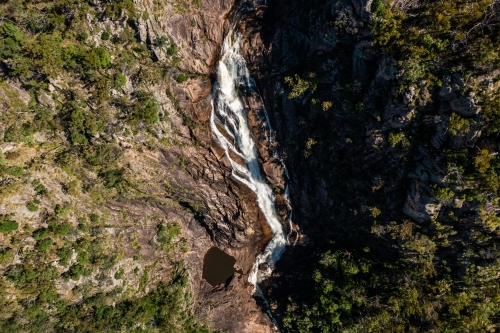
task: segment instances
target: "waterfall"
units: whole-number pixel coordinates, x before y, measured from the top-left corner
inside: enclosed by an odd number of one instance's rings
[[[251,78],[244,59],[240,52],[240,44],[241,36],[234,27],[226,35],[223,45],[222,53],[217,72],[217,81],[214,86],[210,124],[213,135],[217,142],[224,150],[226,156],[232,167],[232,176],[252,190],[255,194],[258,205],[274,235],[262,253],[257,256],[253,267],[249,275],[248,281],[254,285],[254,293],[265,299],[259,287],[259,282],[270,276],[276,263],[284,252],[288,239],[284,232],[280,217],[278,216],[274,194],[261,172],[258,160],[259,153],[256,145],[252,138],[247,117],[247,111],[240,95],[246,93],[258,93],[255,83]],[[268,115],[264,109],[267,122],[268,132],[268,140],[273,140]],[[237,162],[235,156],[239,157],[244,161],[245,166]]]

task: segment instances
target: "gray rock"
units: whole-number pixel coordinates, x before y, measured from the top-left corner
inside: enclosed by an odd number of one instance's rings
[[[140,42],[142,43],[146,43],[147,42],[148,32],[147,26],[145,21],[140,18],[139,18],[135,20],[135,24],[138,32]]]
[[[365,85],[369,83],[368,67],[367,62],[373,58],[372,49],[373,43],[367,40],[363,40],[356,45],[354,50],[352,59],[353,61],[353,77],[355,77],[358,82]]]
[[[453,91],[452,87],[448,85],[444,85],[441,89],[439,95],[444,100],[449,102],[454,100],[458,97],[453,93]]]
[[[430,197],[428,188],[422,181],[422,183],[415,179],[410,185],[410,188],[408,192],[408,196],[404,206],[403,211],[406,215],[418,222],[421,223],[428,221],[437,216],[442,206],[442,205],[432,198]]]
[[[386,81],[388,81],[395,78],[396,72],[397,74],[397,70],[393,65],[392,67],[391,62],[388,57],[384,56],[383,56],[381,60],[380,59],[379,68],[376,77]]]
[[[352,0],[352,3],[354,7],[356,13],[360,16],[362,20],[369,21],[371,17],[371,7],[373,0]]]
[[[465,97],[461,97],[459,98],[454,100],[450,102],[450,105],[453,111],[459,113],[464,116],[470,116],[477,115],[479,111],[474,105],[471,99]]]
[[[51,108],[55,108],[55,103],[50,95],[43,91],[41,91],[37,96],[37,101],[43,106],[45,106]]]
[[[447,126],[446,126],[441,123],[438,123],[436,127],[436,132],[432,138],[431,140],[431,144],[436,148],[440,148],[442,145],[446,140],[447,130]]]
[[[412,109],[401,106],[394,105],[390,105],[385,109],[384,114],[384,119],[387,125],[392,128],[401,128],[406,126],[410,123],[412,118],[414,114],[414,110]]]

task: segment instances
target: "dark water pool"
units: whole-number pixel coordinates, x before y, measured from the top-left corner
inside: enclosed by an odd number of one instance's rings
[[[209,283],[213,286],[225,283],[235,272],[234,263],[235,265],[236,260],[235,258],[227,254],[220,249],[216,247],[211,247],[207,252],[204,257],[203,264],[203,272],[202,277]]]

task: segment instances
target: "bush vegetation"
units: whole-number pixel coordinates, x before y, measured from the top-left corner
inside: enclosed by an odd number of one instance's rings
[[[500,287],[497,274],[500,264],[497,248],[500,224],[498,214],[500,203],[500,160],[497,155],[500,112],[497,71],[500,59],[500,2],[492,0],[468,1],[443,0],[405,1],[373,0],[371,19],[363,21],[357,15],[359,33],[345,34],[351,19],[343,21],[338,9],[334,19],[326,24],[331,14],[320,11],[325,1],[302,2],[302,23],[297,29],[312,39],[334,35],[336,45],[330,53],[308,52],[306,63],[297,64],[286,72],[287,114],[297,115],[301,129],[286,138],[297,146],[306,141],[305,160],[289,159],[301,177],[320,177],[325,183],[328,201],[310,203],[319,216],[302,216],[309,221],[307,234],[315,246],[291,249],[294,262],[293,268],[278,266],[277,278],[271,284],[270,303],[285,332],[494,332],[498,330]],[[445,86],[453,86],[455,97],[471,98],[481,114],[471,115],[451,109],[449,100],[439,94]],[[394,104],[414,113],[409,125],[391,126],[388,121]],[[413,206],[415,202],[429,210],[436,209],[436,214],[417,222],[403,213],[403,208],[424,211]],[[361,40],[373,42],[362,54],[369,69],[356,67],[355,59]],[[436,124],[441,121],[444,133],[441,147],[435,146]],[[383,84],[379,76],[384,66],[394,68],[394,75]],[[333,100],[332,107],[324,111],[318,108],[318,101]],[[480,77],[493,77],[492,82],[482,86],[475,80]],[[334,84],[330,79],[328,65],[336,63]],[[277,108],[275,115],[284,111],[279,98],[273,97]],[[415,87],[415,98],[408,102],[407,91]],[[315,198],[320,198],[315,187],[308,193]],[[426,198],[414,198],[416,191]],[[317,73],[306,78],[302,73]]]
[[[0,246],[0,291],[4,297],[0,297],[0,332],[109,332],[124,331],[209,332],[194,321],[189,305],[189,292],[185,270],[173,259],[180,244],[177,225],[169,224],[158,232],[157,245],[152,238],[150,246],[155,253],[161,253],[162,267],[174,268],[171,276],[163,276],[161,283],[150,275],[141,280],[141,293],[127,285],[135,273],[122,264],[127,257],[124,249],[115,250],[117,245],[127,241],[116,238],[112,243],[104,226],[108,221],[104,201],[116,199],[121,202],[126,194],[133,199],[142,200],[142,195],[132,188],[133,179],[122,162],[123,150],[113,137],[126,129],[129,137],[140,129],[150,141],[151,136],[148,130],[160,120],[160,106],[148,89],[150,83],[164,78],[166,64],[153,63],[150,46],[140,42],[129,20],[149,18],[146,14],[137,13],[133,0],[103,1],[100,6],[88,1],[75,0],[65,1],[58,0],[38,1],[0,1],[0,66],[0,104],[6,107],[1,111],[2,140],[15,148],[7,153],[0,152],[0,176],[2,200],[17,194],[29,199],[9,209],[32,212],[26,221],[17,215],[0,215],[0,232],[5,243]],[[122,31],[111,34],[111,30],[97,31],[87,23],[89,18],[109,23],[109,19],[126,23]],[[163,44],[171,63],[179,64],[179,48],[166,37]],[[121,280],[122,286],[103,294],[113,276]],[[128,81],[135,92],[126,94],[122,89]],[[59,286],[71,286],[63,296]],[[128,211],[124,209],[118,213],[125,220]],[[144,262],[136,262],[137,275]],[[28,91],[28,96],[21,95],[18,91]]]
[[[10,219],[10,217],[6,215],[0,215],[0,232],[3,233],[7,233],[18,229],[19,224],[15,221]]]

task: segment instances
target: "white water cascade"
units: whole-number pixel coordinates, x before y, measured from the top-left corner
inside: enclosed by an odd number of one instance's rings
[[[210,122],[212,132],[216,140],[224,150],[227,158],[230,162],[232,167],[232,175],[239,181],[247,186],[255,193],[258,205],[264,215],[269,226],[273,232],[273,236],[262,253],[257,256],[252,270],[249,275],[249,282],[254,285],[254,293],[265,299],[262,294],[258,283],[268,277],[284,251],[287,243],[287,237],[284,232],[281,220],[277,213],[274,194],[261,172],[258,160],[259,154],[255,143],[252,138],[247,118],[247,111],[239,94],[247,92],[256,92],[256,87],[254,82],[250,77],[244,58],[240,53],[240,35],[235,29],[231,29],[224,40],[222,53],[217,72],[217,80],[215,84],[212,103],[212,111]],[[239,164],[232,156],[238,156],[243,159],[246,165]],[[272,132],[267,118],[267,126],[269,130],[268,140],[272,140]],[[262,269],[264,263],[266,268]]]

